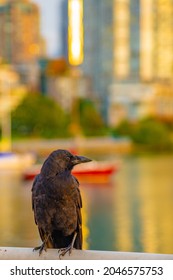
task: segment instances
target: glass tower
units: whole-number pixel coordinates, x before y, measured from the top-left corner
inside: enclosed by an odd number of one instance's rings
[[[109,86],[112,80],[113,70],[113,0],[84,0],[84,61],[82,65],[83,72],[88,75],[92,76],[95,94],[100,102],[102,112],[104,117],[106,118],[106,114],[107,104],[108,98]]]

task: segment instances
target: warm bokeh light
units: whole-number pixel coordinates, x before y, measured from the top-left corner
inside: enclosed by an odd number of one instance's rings
[[[82,63],[83,59],[83,11],[83,0],[70,0],[68,6],[69,23],[68,30],[68,49],[69,63],[72,65],[78,65]]]
[[[114,72],[117,78],[125,78],[127,77],[129,73],[129,69],[130,65],[129,66],[130,60],[130,40],[129,42],[130,35],[130,31],[129,27],[130,23],[130,13],[129,9],[130,1],[128,0],[119,0],[115,2],[114,9],[115,9],[114,16],[114,40],[115,44],[114,53]]]
[[[153,34],[153,19],[154,17],[152,9],[152,0],[142,0],[141,3],[141,15],[140,19],[141,29],[140,41],[141,47],[141,58],[140,56],[141,61],[140,68],[140,72],[142,79],[146,80],[150,80],[152,78],[153,74]]]

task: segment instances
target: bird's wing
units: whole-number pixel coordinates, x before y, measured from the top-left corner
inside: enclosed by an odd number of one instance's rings
[[[54,208],[53,210],[53,205],[49,202],[52,202],[52,197],[50,201],[50,199],[48,194],[49,192],[49,190],[45,188],[43,181],[40,175],[39,176],[38,174],[33,183],[32,192],[32,208],[34,212],[35,220],[36,224],[40,227],[42,223],[44,228],[45,227],[50,223],[51,223],[51,214],[53,217],[55,210]]]
[[[77,211],[77,236],[75,241],[74,246],[76,249],[82,249],[82,243],[83,239],[82,234],[82,217],[81,212],[82,204],[82,200],[79,188],[77,188],[77,201],[76,205]]]
[[[40,175],[37,175],[33,183],[32,192],[32,209],[34,213],[34,216],[35,222],[38,227],[39,232],[41,239],[44,242],[46,239],[46,244],[47,248],[53,248],[53,245],[51,237],[47,238],[48,234],[45,229],[50,222],[50,217],[48,212],[47,211],[45,195],[41,188]]]
[[[36,194],[37,186],[39,179],[39,175],[37,175],[34,180],[33,185],[31,190],[32,192],[32,209],[34,213],[34,219],[36,224],[37,224],[36,215],[36,209],[35,205],[36,207],[35,202]]]
[[[77,229],[76,227],[77,236],[74,244],[74,248],[78,249],[82,249],[82,243],[83,239],[82,234],[82,217],[81,212],[82,204],[82,200],[79,187],[79,181],[73,176],[75,187],[76,193],[75,197],[75,201],[77,217]]]

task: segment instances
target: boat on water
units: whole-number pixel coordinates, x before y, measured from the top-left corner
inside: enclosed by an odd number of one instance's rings
[[[94,181],[93,178],[100,178],[104,179],[109,177],[119,170],[119,164],[114,162],[98,161],[94,161],[86,163],[84,165],[80,165],[76,166],[75,167],[72,171],[72,174],[78,178],[83,179],[85,178],[85,180],[89,179],[89,177],[92,182]],[[35,164],[37,165],[34,165],[30,168],[26,169],[24,173],[23,174],[23,179],[26,180],[33,180],[36,175],[40,173],[41,165]]]
[[[20,154],[9,152],[0,152],[0,172],[5,171],[14,171],[21,170],[21,171],[25,170],[33,165],[35,161],[35,158],[33,154],[29,153]]]

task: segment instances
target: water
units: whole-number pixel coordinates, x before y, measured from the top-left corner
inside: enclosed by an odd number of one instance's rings
[[[109,183],[99,183],[87,184],[81,183],[81,191],[83,199],[83,217],[84,249],[107,250],[130,251],[162,253],[173,253],[173,156],[157,156],[149,157],[145,157],[130,157],[122,158],[120,171],[112,177]],[[39,237],[36,225],[35,225],[31,208],[31,188],[32,182],[23,182],[20,174],[10,173],[2,173],[0,177],[0,246],[34,247],[41,243]]]

